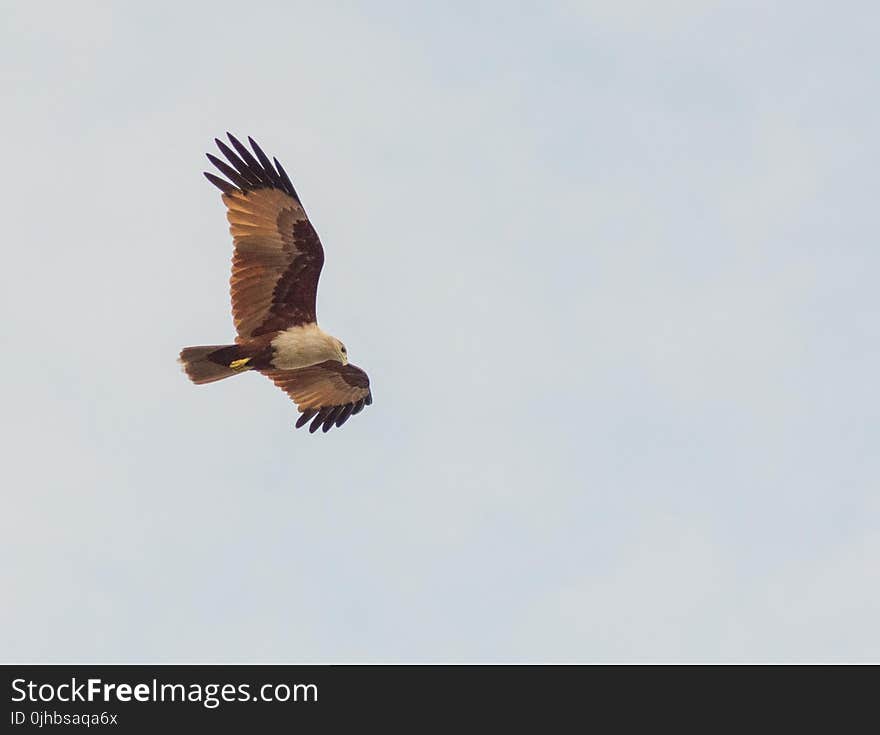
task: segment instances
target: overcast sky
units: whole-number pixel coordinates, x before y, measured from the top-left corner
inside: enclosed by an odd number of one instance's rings
[[[2,381],[4,472],[0,518],[0,659],[8,662],[743,661],[880,660],[880,272],[878,6],[872,2],[617,2],[576,3],[63,3],[5,2],[0,32],[3,151]],[[256,373],[196,388],[175,363],[181,346],[232,341],[228,281],[231,243],[219,194],[201,175],[213,137],[227,131],[255,137],[290,173],[326,249],[317,314],[373,380],[374,405],[327,436],[294,431],[295,405]]]

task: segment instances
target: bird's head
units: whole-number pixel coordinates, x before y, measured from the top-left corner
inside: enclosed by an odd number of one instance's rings
[[[336,354],[336,359],[344,365],[347,365],[349,361],[346,347],[339,339],[333,338]]]

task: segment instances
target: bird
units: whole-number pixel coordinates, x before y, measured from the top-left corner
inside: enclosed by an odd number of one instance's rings
[[[270,160],[253,138],[249,137],[250,150],[228,131],[229,145],[215,137],[216,144],[225,161],[212,154],[206,156],[223,177],[204,171],[205,177],[221,191],[234,244],[230,282],[233,320],[237,334],[234,344],[184,347],[177,358],[193,384],[206,384],[254,370],[266,376],[293,399],[300,413],[296,429],[309,424],[309,433],[339,427],[373,402],[368,374],[351,363],[344,343],[319,328],[316,313],[317,286],[324,262],[324,248],[288,175],[276,157]]]

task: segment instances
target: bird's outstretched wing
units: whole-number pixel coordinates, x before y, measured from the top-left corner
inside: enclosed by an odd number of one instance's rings
[[[210,154],[208,158],[227,179],[205,171],[205,176],[222,191],[235,247],[231,279],[232,311],[239,342],[294,326],[316,322],[316,298],[318,281],[324,260],[323,249],[317,234],[309,221],[291,181],[279,162],[273,158],[274,166],[252,138],[248,137],[253,153],[228,132],[231,148],[217,138],[215,142],[228,163]]]
[[[372,403],[369,379],[364,371],[353,365],[344,365],[332,360],[296,370],[268,370],[262,372],[272,380],[296,402],[301,414],[296,424],[297,429],[311,421],[309,431],[313,433],[321,426],[326,433],[333,426],[341,426],[351,416],[358,413],[366,406]]]

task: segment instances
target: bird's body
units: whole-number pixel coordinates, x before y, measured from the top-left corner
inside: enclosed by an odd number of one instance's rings
[[[209,154],[208,158],[230,181],[206,172],[206,177],[222,191],[235,247],[231,282],[233,317],[238,334],[235,344],[189,347],[179,353],[186,374],[197,384],[209,383],[253,369],[269,377],[295,400],[301,413],[297,428],[311,421],[310,431],[338,426],[372,402],[369,380],[362,370],[350,364],[344,344],[318,327],[315,306],[318,280],[324,260],[323,248],[286,173],[275,158],[273,166],[258,145],[249,138],[253,153],[229,134],[235,152],[218,139],[216,143],[231,165]]]

